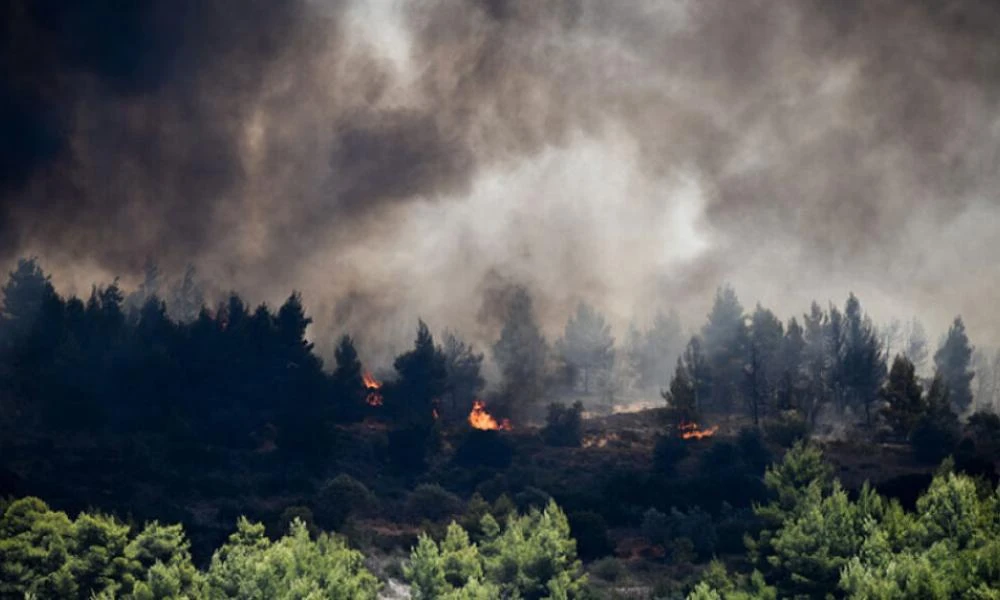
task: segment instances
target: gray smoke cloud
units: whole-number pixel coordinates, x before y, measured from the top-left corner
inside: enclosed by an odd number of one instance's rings
[[[436,329],[455,327],[483,346],[496,335],[503,290],[516,283],[532,289],[543,324],[555,336],[572,304],[583,298],[601,307],[618,327],[664,308],[677,307],[693,328],[700,324],[716,285],[731,281],[746,305],[761,302],[790,317],[814,299],[840,302],[853,290],[878,319],[919,314],[937,332],[961,312],[977,342],[1000,343],[993,307],[999,300],[1000,203],[997,196],[1000,82],[1000,5],[987,0],[793,0],[555,1],[510,0],[401,2],[154,0],[120,11],[105,2],[43,1],[5,4],[1,94],[0,249],[7,257],[36,253],[66,289],[86,290],[94,279],[136,278],[148,256],[174,271],[191,261],[218,286],[275,304],[293,288],[303,290],[319,347],[328,349],[337,330],[357,334],[369,359],[383,363],[410,340],[418,314]]]

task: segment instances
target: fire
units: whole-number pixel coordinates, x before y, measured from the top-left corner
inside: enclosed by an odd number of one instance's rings
[[[718,424],[707,429],[700,429],[696,422],[681,422],[678,426],[678,431],[680,432],[681,438],[686,440],[695,439],[701,439],[713,436],[719,429]]]
[[[512,428],[509,419],[503,419],[499,422],[491,415],[486,410],[484,402],[476,399],[473,403],[473,408],[469,415],[468,420],[471,426],[476,429],[485,430],[511,430]]]
[[[368,391],[366,398],[367,405],[375,407],[382,406],[383,400],[381,393],[379,391],[382,385],[371,373],[366,371],[362,376],[364,386]]]

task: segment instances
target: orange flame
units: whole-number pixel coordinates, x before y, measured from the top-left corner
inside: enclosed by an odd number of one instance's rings
[[[382,406],[383,400],[381,393],[379,391],[383,384],[377,380],[371,373],[366,371],[362,376],[364,385],[368,392],[366,399],[367,404],[374,407]]]
[[[499,422],[491,415],[486,410],[484,402],[476,399],[473,403],[473,407],[469,415],[468,420],[471,426],[476,429],[485,430],[511,430],[512,428],[509,419],[503,419]]]
[[[696,422],[681,422],[677,427],[682,439],[688,440],[693,439],[699,440],[704,438],[713,436],[719,429],[718,424],[707,429],[700,429]]]

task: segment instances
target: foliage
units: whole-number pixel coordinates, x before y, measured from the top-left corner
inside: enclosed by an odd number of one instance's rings
[[[422,320],[418,322],[417,334],[412,350],[397,357],[393,363],[399,377],[392,386],[387,388],[385,393],[387,409],[393,414],[400,425],[420,430],[428,430],[433,426],[438,402],[446,390],[447,384],[447,374],[446,359],[442,351],[434,345],[434,340],[426,324]]]
[[[411,553],[409,562],[404,568],[405,577],[411,583],[414,599],[461,598],[522,598],[526,600],[581,598],[585,590],[586,578],[576,557],[576,550],[566,515],[551,501],[543,511],[533,509],[526,515],[512,516],[502,528],[491,515],[484,516],[481,526],[485,536],[480,544],[472,543],[464,529],[454,522],[449,526],[445,537],[439,544],[424,534]]]
[[[926,410],[917,422],[910,436],[910,441],[916,458],[923,463],[936,463],[952,452],[959,438],[959,427],[958,418],[952,410],[949,390],[941,377],[937,376],[933,381],[925,399]]]
[[[556,341],[555,348],[569,371],[570,380],[575,384],[577,379],[582,379],[583,392],[589,393],[592,381],[599,375],[610,371],[615,358],[614,341],[610,326],[606,322],[604,316],[588,304],[580,302],[575,313],[570,317],[565,326],[563,337]]]
[[[460,499],[437,484],[421,484],[414,489],[407,498],[406,507],[407,512],[411,517],[419,520],[424,519],[432,521],[438,521],[461,512],[462,504]]]
[[[936,372],[941,378],[949,391],[952,410],[958,414],[962,414],[971,406],[973,397],[971,387],[971,382],[975,375],[970,368],[973,349],[966,334],[964,322],[961,317],[956,317],[948,332],[945,340],[934,356],[934,361]]]
[[[893,362],[887,382],[880,392],[880,397],[886,405],[882,412],[891,430],[898,438],[908,439],[927,409],[922,387],[916,376],[914,364],[903,355],[897,355]]]
[[[380,586],[376,578],[364,568],[362,554],[347,547],[342,538],[321,533],[315,540],[311,539],[304,523],[297,520],[292,523],[289,533],[274,543],[264,537],[264,527],[241,518],[236,531],[214,555],[206,576],[209,599],[241,598],[249,600],[315,598],[354,600],[375,599]]]
[[[687,444],[681,439],[675,435],[670,434],[659,436],[654,447],[653,460],[653,465],[656,471],[669,476],[675,472],[677,464],[689,455],[690,451]]]
[[[706,559],[714,554],[718,538],[715,523],[711,516],[698,506],[685,511],[672,507],[668,513],[663,513],[653,508],[649,509],[643,514],[642,527],[643,536],[652,543],[668,548],[682,538],[690,541],[692,550],[699,559]]]
[[[578,511],[569,514],[568,518],[572,534],[577,543],[577,552],[582,559],[589,560],[606,556],[612,553],[614,548],[608,535],[608,525],[604,518],[598,513],[591,511]]]
[[[74,522],[64,513],[52,510],[37,498],[23,498],[9,505],[0,519],[0,597],[22,597],[26,596],[88,599],[94,596],[114,596],[120,598],[199,598],[203,591],[203,577],[192,565],[187,541],[179,525],[163,526],[153,522],[130,538],[130,528],[111,517],[81,513]]]
[[[441,350],[445,359],[447,401],[441,403],[441,418],[453,421],[460,421],[466,419],[474,401],[485,385],[485,381],[481,374],[481,367],[485,354],[475,352],[473,347],[463,341],[453,332],[446,332]]]
[[[340,474],[323,484],[316,497],[315,514],[320,525],[328,529],[339,530],[350,515],[364,511],[371,512],[377,503],[377,498],[365,485],[356,479],[346,474]]]
[[[541,397],[545,386],[549,348],[535,317],[532,300],[526,289],[517,286],[512,292],[507,305],[504,324],[499,338],[492,348],[494,358],[501,371],[503,395],[512,408],[516,416],[522,416],[531,409]]]
[[[780,413],[765,423],[764,428],[767,439],[771,442],[785,448],[791,448],[796,442],[807,439],[809,432],[809,424],[799,411],[789,410]]]
[[[578,401],[569,407],[558,403],[553,403],[549,405],[545,426],[542,431],[542,437],[549,446],[571,447],[579,447],[582,439],[582,422],[583,404]]]

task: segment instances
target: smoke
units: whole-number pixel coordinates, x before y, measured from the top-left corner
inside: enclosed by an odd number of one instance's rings
[[[568,308],[581,298],[597,304],[618,326],[674,306],[696,326],[717,285],[729,280],[748,305],[758,300],[787,316],[802,311],[812,299],[841,301],[852,290],[878,318],[919,313],[937,331],[959,312],[979,340],[1000,343],[1000,330],[991,314],[997,300],[1000,205],[997,198],[1000,83],[999,6],[990,0],[695,1],[607,3],[596,0],[381,1],[152,0],[123,7],[106,0],[15,0],[0,7],[0,255],[37,254],[66,289],[87,289],[94,279],[136,278],[150,256],[171,272],[192,261],[222,289],[234,288],[255,299],[278,302],[293,288],[303,290],[320,349],[331,346],[334,331],[349,330],[378,361],[409,340],[418,314],[434,328],[455,327],[483,345],[499,330],[494,304],[506,285],[527,285],[548,333],[558,332]]]

